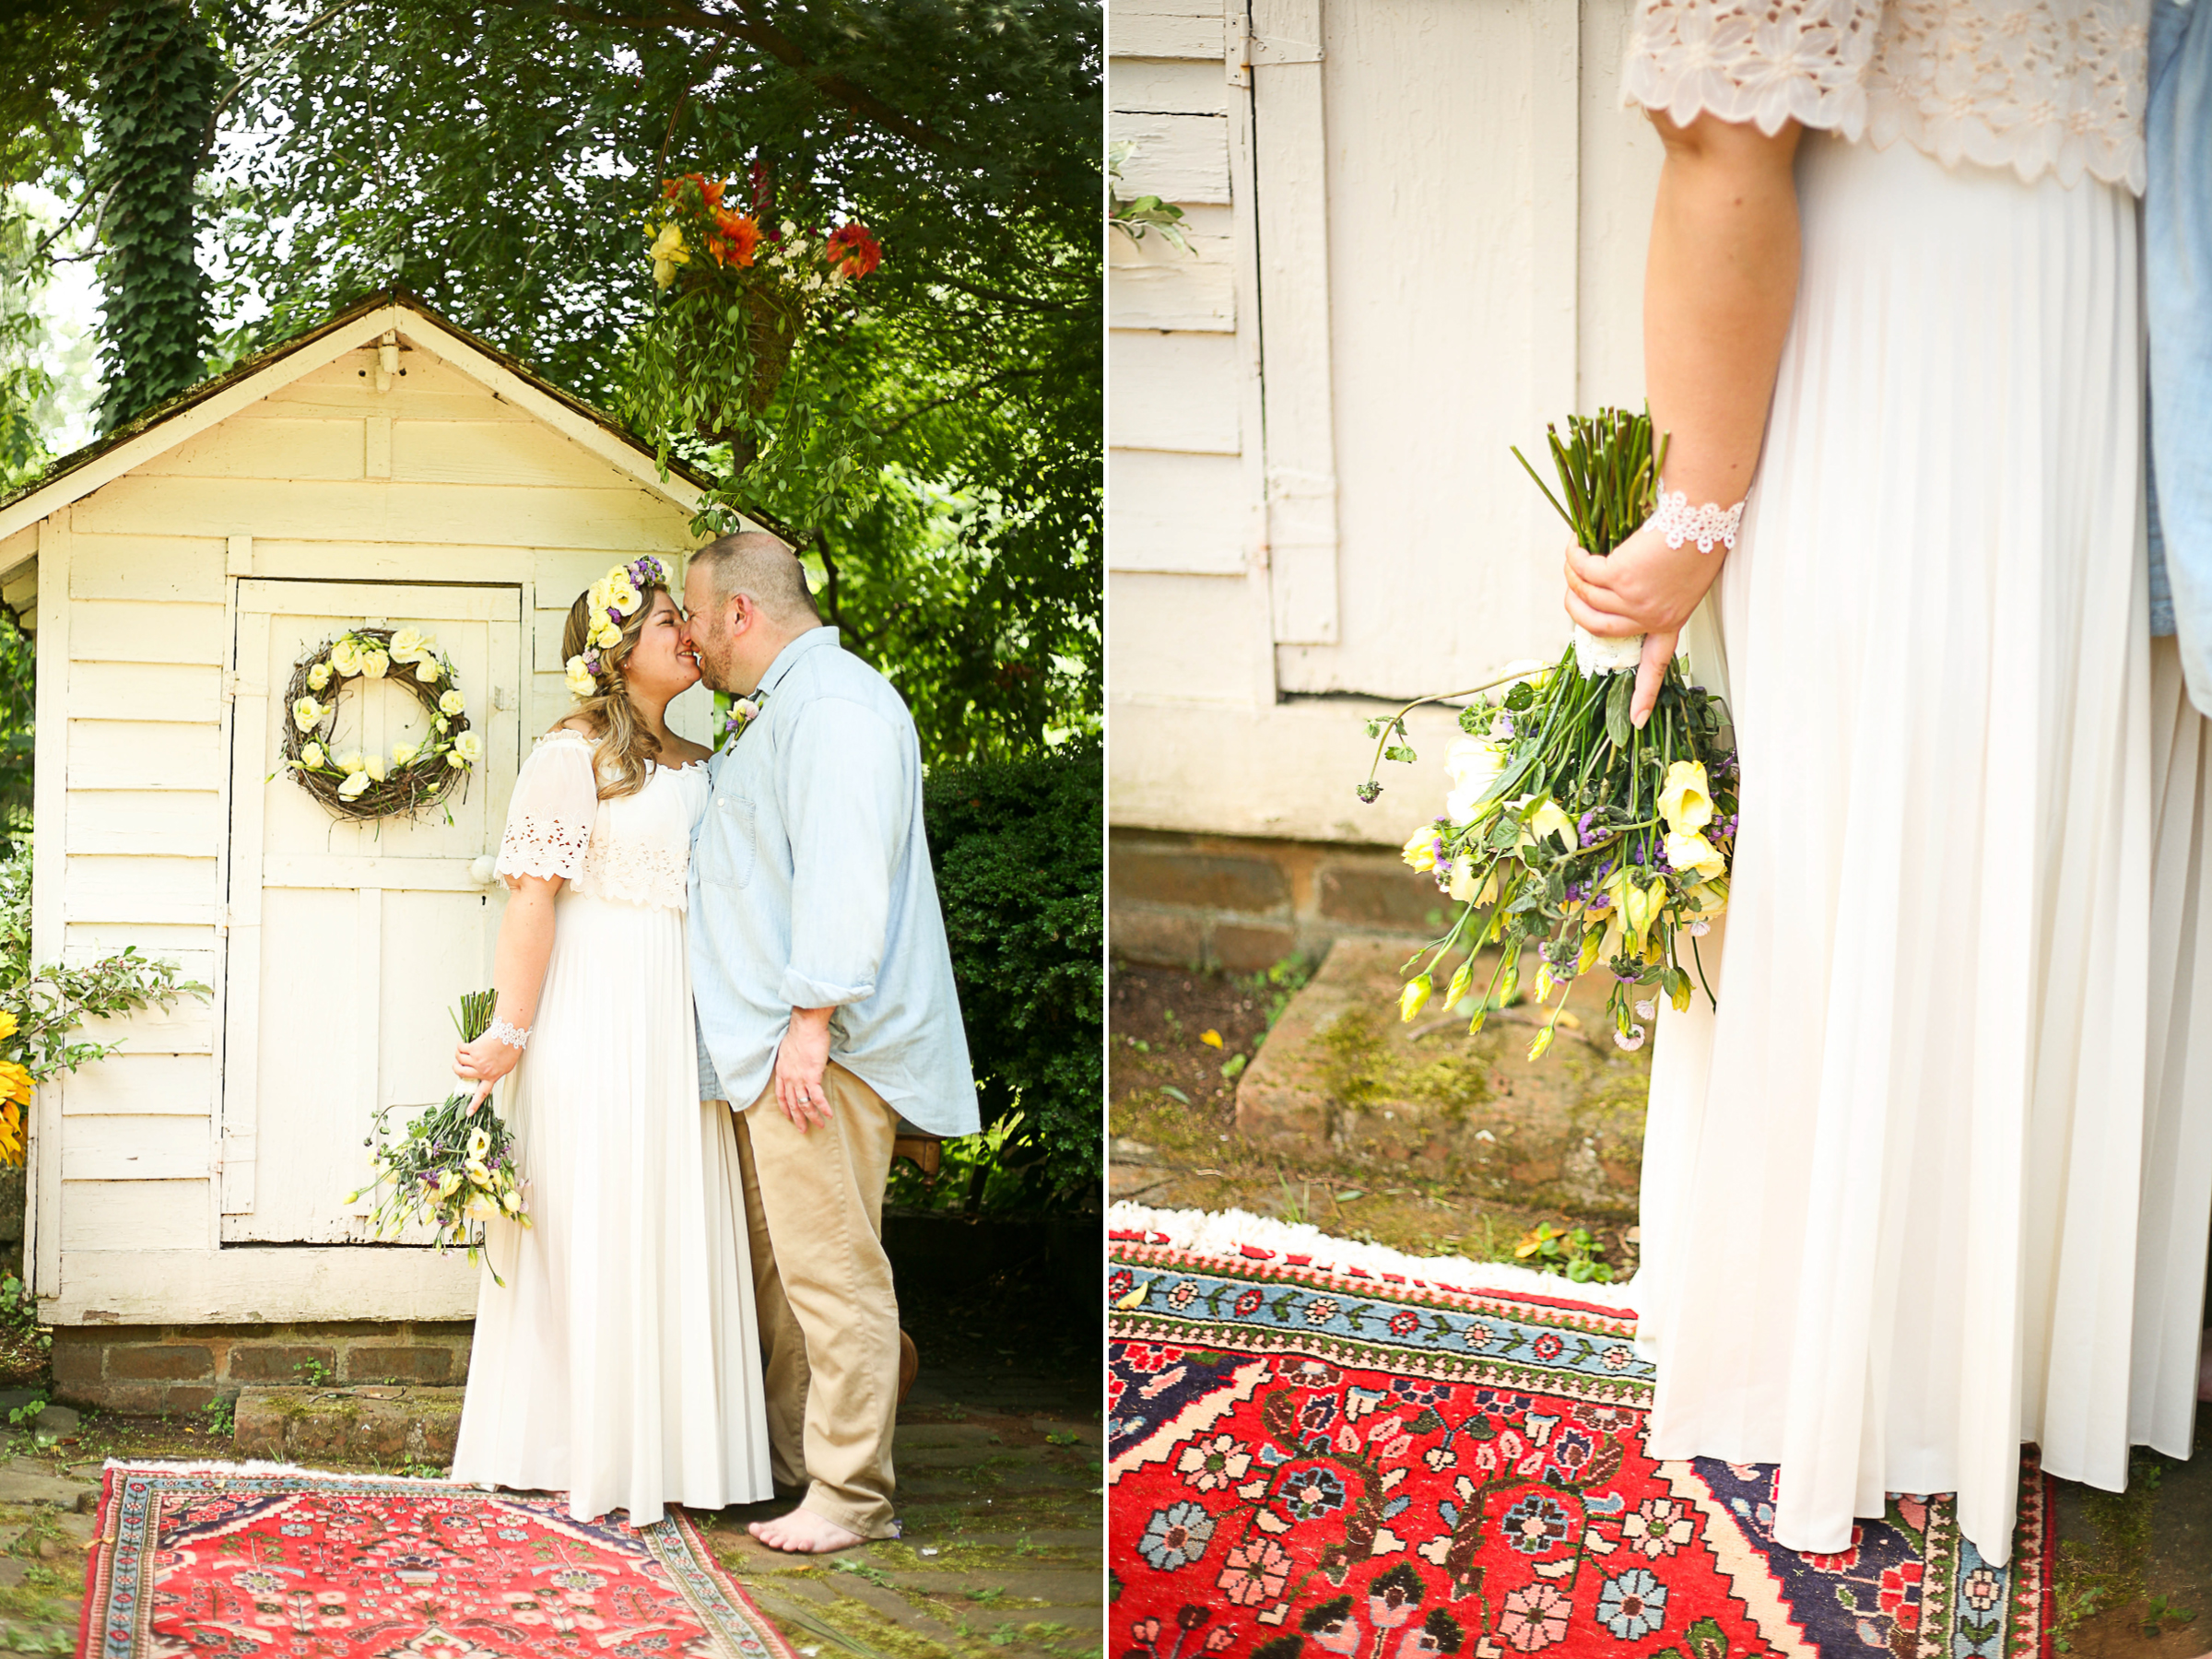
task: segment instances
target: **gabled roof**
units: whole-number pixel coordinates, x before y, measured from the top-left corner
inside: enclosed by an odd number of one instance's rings
[[[688,512],[695,510],[709,480],[672,461],[665,479],[652,447],[636,439],[610,417],[547,381],[515,359],[441,317],[405,289],[391,289],[367,297],[319,326],[255,354],[222,375],[202,382],[49,466],[37,479],[0,499],[0,540],[76,500],[262,398],[352,350],[376,344],[388,330],[424,347]]]

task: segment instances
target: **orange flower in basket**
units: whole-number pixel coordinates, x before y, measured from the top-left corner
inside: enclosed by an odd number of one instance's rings
[[[726,186],[725,181],[709,180],[700,173],[688,173],[677,179],[664,180],[664,198],[672,201],[678,199],[684,183],[689,182],[697,184],[700,196],[710,212],[718,209]]]
[[[839,276],[862,277],[873,272],[881,262],[881,246],[865,225],[853,221],[840,228],[828,239],[826,256],[833,273]]]
[[[753,265],[760,232],[757,223],[744,215],[717,207],[712,214],[719,232],[710,232],[706,239],[709,253],[720,264],[734,263],[742,268]]]

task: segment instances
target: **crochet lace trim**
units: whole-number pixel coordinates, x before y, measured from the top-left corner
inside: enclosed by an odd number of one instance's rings
[[[2145,183],[2147,12],[2143,0],[1639,0],[1622,79],[1625,98],[1685,124],[1702,112],[1775,133],[1790,119],[1884,147],[1900,138],[1948,166],[1962,161],[2014,170],[2024,182],[2050,173],[2070,187],[2086,174],[2140,194]]]

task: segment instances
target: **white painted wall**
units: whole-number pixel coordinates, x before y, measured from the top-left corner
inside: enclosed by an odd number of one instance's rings
[[[495,846],[520,754],[571,706],[560,672],[560,627],[575,595],[617,560],[689,549],[688,491],[655,488],[618,442],[530,397],[452,339],[399,315],[406,373],[378,391],[374,345],[336,342],[313,366],[286,365],[260,395],[171,418],[196,427],[181,442],[135,441],[130,464],[94,490],[0,536],[0,595],[35,606],[40,662],[34,956],[89,960],[134,944],[216,988],[214,998],[112,1025],[125,1052],[41,1088],[30,1122],[34,1286],[58,1324],[467,1317],[477,1277],[459,1254],[371,1245],[338,1197],[369,1110],[437,1099],[452,1036],[442,1013],[450,993],[485,981],[501,889],[465,890],[467,860]],[[270,767],[291,651],[268,644],[271,611],[321,639],[328,622],[422,618],[453,639],[472,719],[490,747],[453,827],[334,823]],[[269,913],[339,916],[346,925],[262,938],[264,893],[285,897]],[[678,725],[703,735],[707,700],[692,693]],[[378,971],[360,984],[360,952],[382,935]]]
[[[1474,685],[1508,662],[1556,653],[1565,626],[1559,604],[1559,524],[1509,453],[1513,443],[1535,458],[1547,419],[1641,395],[1641,284],[1659,146],[1641,116],[1618,105],[1618,65],[1630,0],[1112,0],[1108,18],[1110,130],[1138,146],[1124,169],[1126,194],[1157,193],[1184,205],[1194,254],[1112,236],[1109,258],[1109,734],[1112,821],[1126,827],[1394,843],[1432,810],[1449,715],[1416,720],[1421,769],[1388,768],[1382,802],[1362,808],[1350,792],[1367,766],[1362,720],[1388,700]],[[1230,66],[1246,29],[1262,38],[1241,87]]]

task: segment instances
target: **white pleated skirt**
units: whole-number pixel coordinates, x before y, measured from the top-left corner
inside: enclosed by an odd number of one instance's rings
[[[2136,209],[2126,193],[2088,180],[2073,188],[1808,133],[1801,147],[1802,282],[1743,535],[1688,639],[1696,677],[1729,696],[1743,771],[1732,909],[1720,930],[1719,1007],[1664,1014],[1656,1037],[1643,1180],[1638,1314],[1659,1372],[1649,1441],[1655,1455],[1780,1464],[1776,1540],[1798,1550],[1844,1549],[1854,1516],[1881,1516],[1885,1492],[1959,1492],[1961,1530],[1993,1565],[2009,1557],[2022,1441],[2039,1441],[2046,1469],[2112,1489],[2124,1484],[2131,1437],[2186,1452],[2190,1406],[2174,1390],[2185,1347],[2192,1402],[2212,1151],[2204,1107],[2212,1002],[2170,972],[2201,940],[2178,915],[2152,927],[2153,872],[2195,895],[2206,767],[2176,672],[2161,676],[2155,722],[2144,546]],[[2139,1248],[2165,1270],[2137,1319]],[[2153,1143],[2167,1145],[2168,1191],[2145,1196]]]
[[[508,1085],[504,1114],[516,1130],[533,1226],[491,1223],[453,1478],[515,1488],[565,1491],[580,1522],[620,1509],[640,1527],[662,1520],[665,1504],[712,1510],[771,1497],[768,1442],[740,1167],[729,1110],[700,1100],[685,918],[680,912],[614,902],[564,889],[556,902],[556,936],[528,1050]]]

